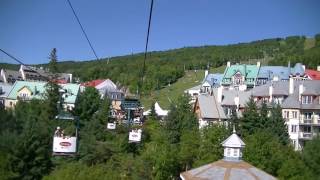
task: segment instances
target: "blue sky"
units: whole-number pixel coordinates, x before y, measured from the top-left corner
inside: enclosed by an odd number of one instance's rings
[[[164,50],[188,46],[219,45],[257,40],[266,38],[283,37],[293,35],[300,35],[313,36],[320,31],[320,0],[314,0],[196,0],[154,0],[154,8],[149,45],[149,50]],[[0,48],[9,52],[26,63],[48,63],[48,56],[52,48],[57,48],[58,60],[92,60],[94,56],[81,31],[66,0],[0,0]],[[143,52],[147,29],[148,13],[151,0],[71,0],[73,5],[99,57],[109,57],[129,54],[132,53]],[[0,51],[0,62],[14,63]]]

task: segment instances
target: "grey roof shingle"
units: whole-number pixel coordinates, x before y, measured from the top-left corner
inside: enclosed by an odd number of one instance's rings
[[[263,180],[275,180],[276,178],[269,174],[259,169],[244,161],[240,161],[238,162],[230,161],[221,160],[214,162],[182,173],[179,176],[186,180],[207,179],[226,180],[230,179],[234,180],[237,179],[256,180],[254,179]]]
[[[202,94],[198,96],[198,100],[200,108],[202,118],[219,119],[225,119],[227,118],[220,104],[218,104],[215,98],[215,96],[213,96],[206,94]]]

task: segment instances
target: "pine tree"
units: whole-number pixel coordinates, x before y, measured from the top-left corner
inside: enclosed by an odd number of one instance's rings
[[[245,111],[243,112],[243,116],[240,121],[240,128],[242,136],[244,136],[252,134],[256,131],[262,126],[258,123],[260,123],[260,119],[257,106],[252,97],[250,99],[246,105]]]
[[[59,106],[61,105],[57,103],[62,99],[59,99],[63,97],[60,97],[59,90],[60,86],[57,83],[50,81],[45,85],[46,90],[45,95],[45,108],[47,112],[50,119],[53,119],[57,114],[58,116],[58,105]],[[63,108],[61,107],[59,107],[59,108]]]
[[[319,178],[320,170],[320,156],[319,152],[320,146],[320,138],[318,135],[317,137],[307,142],[302,152],[302,156],[305,163],[309,168],[315,176],[315,177]]]
[[[22,117],[16,117],[25,119],[24,127],[22,132],[19,136],[18,142],[14,146],[10,155],[10,166],[12,170],[15,174],[17,179],[41,179],[45,175],[49,173],[52,167],[51,156],[51,149],[50,145],[52,140],[53,129],[50,128],[50,122],[47,117],[46,113],[43,108],[43,102],[36,100],[32,100],[31,102],[27,103],[23,106],[17,107],[15,108],[19,108],[23,107],[25,111],[20,111]]]
[[[57,51],[56,48],[53,48],[50,54],[49,59],[50,59],[49,66],[49,71],[52,73],[58,73],[57,60],[57,54],[56,56]]]
[[[155,102],[152,102],[152,105],[150,110],[149,119],[153,120],[157,120],[158,119],[155,109]]]
[[[259,128],[263,129],[268,128],[271,124],[268,111],[269,111],[266,103],[264,102],[263,102],[260,109],[260,120],[259,124],[261,127]]]
[[[175,144],[173,143],[178,143],[180,142],[180,138],[184,130],[185,131],[191,131],[198,128],[198,122],[195,115],[192,111],[191,105],[189,104],[189,100],[188,96],[182,95],[184,96],[179,97],[177,102],[176,105],[171,105],[170,111],[166,119],[165,120],[165,129],[167,132],[169,142]]]
[[[274,108],[271,109],[270,124],[269,122],[270,127],[269,129],[275,136],[279,137],[280,144],[281,143],[285,145],[289,143],[289,137],[287,127],[285,123],[285,121],[282,116],[282,112],[281,108],[279,104],[276,105],[272,107]]]

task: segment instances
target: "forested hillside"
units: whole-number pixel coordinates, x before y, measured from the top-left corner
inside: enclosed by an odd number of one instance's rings
[[[302,62],[309,68],[314,68],[320,64],[320,33],[313,39],[307,39],[303,36],[293,36],[285,38],[278,38],[262,40],[248,43],[241,43],[232,45],[216,46],[189,47],[165,51],[149,52],[146,64],[146,69],[145,80],[142,88],[144,93],[149,94],[151,91],[159,89],[168,84],[176,81],[184,75],[184,70],[197,69],[205,69],[208,65],[211,67],[219,67],[229,61],[233,63],[237,62],[260,61],[274,65],[287,65],[287,61],[291,61],[292,66],[295,62]],[[102,59],[99,61],[91,61],[79,62],[67,61],[59,63],[59,70],[63,72],[72,72],[83,81],[99,78],[109,78],[116,82],[129,87],[131,92],[136,92],[142,68],[144,55],[141,53],[131,55],[109,58],[111,59]],[[6,65],[0,67],[7,67],[12,68],[12,66]],[[45,64],[42,66],[48,66]]]

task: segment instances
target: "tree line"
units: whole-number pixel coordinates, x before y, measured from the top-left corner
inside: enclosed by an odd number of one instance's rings
[[[56,107],[52,103],[58,95],[54,88],[50,88],[45,100],[33,100],[29,102],[19,102],[13,111],[1,109],[0,121],[1,125],[0,138],[0,179],[44,179],[48,180],[55,179],[177,179],[180,172],[206,164],[223,158],[223,149],[220,143],[231,134],[231,127],[220,124],[213,124],[199,131],[197,118],[193,112],[187,96],[182,96],[172,104],[167,118],[161,121],[152,113],[142,126],[143,131],[142,142],[138,144],[128,143],[128,133],[130,129],[139,127],[123,125],[118,125],[116,130],[106,130],[106,124],[109,120],[110,101],[106,100],[101,100],[98,91],[93,88],[88,88],[80,95],[76,107],[72,113],[80,118],[79,143],[79,151],[77,156],[71,157],[60,157],[52,156],[52,143],[54,128],[60,124],[53,118],[58,113]],[[317,151],[320,145],[320,139],[316,138],[306,144],[303,152],[295,152],[290,145],[286,127],[278,106],[274,106],[271,110],[264,105],[258,108],[252,100],[247,105],[247,109],[243,114],[243,118],[232,117],[231,122],[237,126],[238,132],[246,144],[244,152],[244,160],[281,179],[316,179],[319,172],[320,155]]]

